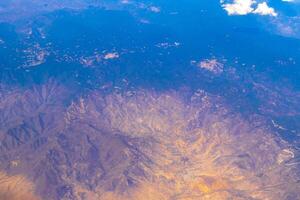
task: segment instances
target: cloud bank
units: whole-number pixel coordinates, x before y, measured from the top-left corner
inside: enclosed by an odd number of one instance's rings
[[[278,15],[276,11],[265,2],[258,3],[254,0],[234,0],[234,1],[230,3],[226,3],[224,2],[226,1],[222,0],[220,2],[224,10],[226,10],[229,15],[240,15],[255,14],[267,16],[271,16],[275,17]]]

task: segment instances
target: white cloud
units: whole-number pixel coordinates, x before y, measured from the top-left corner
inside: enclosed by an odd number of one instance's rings
[[[227,11],[229,15],[245,15],[251,13],[253,10],[252,5],[256,2],[252,0],[234,0],[233,3],[229,4],[223,4],[222,7]]]
[[[159,7],[153,6],[152,5],[149,9],[151,12],[158,13],[161,11]]]
[[[282,2],[292,3],[295,4],[299,4],[300,2],[300,0],[282,0]]]
[[[261,15],[266,15],[275,16],[279,15],[275,12],[274,8],[269,7],[266,2],[262,2],[264,3],[259,3],[257,7],[253,12],[253,13]]]
[[[224,3],[224,0],[221,0],[220,3],[221,3],[223,8],[226,10],[229,15],[240,15],[255,14],[262,15],[277,16],[277,14],[274,9],[274,8],[268,6],[268,5],[266,2],[258,3],[254,0],[233,0],[233,2],[231,3]],[[292,1],[290,0],[284,0],[287,1]]]
[[[115,52],[113,53],[107,53],[104,57],[105,60],[114,59],[119,58],[119,54]]]

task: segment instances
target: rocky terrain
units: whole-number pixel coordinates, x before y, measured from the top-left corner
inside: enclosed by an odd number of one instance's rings
[[[291,1],[248,1],[248,13],[229,12],[228,8],[239,9],[239,1],[205,1],[187,0],[181,1],[115,0],[1,0],[0,5],[0,200],[205,200],[300,200],[300,78],[299,4]],[[259,5],[267,6],[269,13],[263,13],[257,9]]]
[[[299,198],[299,168],[296,160],[297,150],[271,132],[264,123],[260,116],[253,115],[250,119],[245,119],[229,109],[221,98],[200,90],[192,93],[185,90],[160,92],[153,90],[138,89],[134,91],[113,91],[106,92],[95,90],[71,100],[72,92],[54,80],[47,83],[23,89],[2,85],[0,103],[0,134],[1,142],[0,165],[2,172],[2,180],[11,180],[0,182],[0,197],[7,195],[6,186],[11,183],[21,194],[31,194],[35,196],[26,199],[89,200],[97,199],[106,200],[139,200],[220,199],[252,199],[293,200]],[[19,192],[12,192],[16,197],[8,199],[24,199],[17,196]]]

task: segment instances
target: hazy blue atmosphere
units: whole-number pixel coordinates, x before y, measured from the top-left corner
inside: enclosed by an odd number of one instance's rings
[[[268,200],[300,200],[300,0],[179,0],[175,1],[147,0],[1,0],[0,5],[0,175],[4,181],[0,182],[0,200],[151,200]]]

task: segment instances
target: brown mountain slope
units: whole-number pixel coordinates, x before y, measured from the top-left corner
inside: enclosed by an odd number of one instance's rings
[[[69,95],[63,87],[51,81],[50,83],[27,90],[10,90],[1,94],[0,136],[1,140],[0,167],[8,173],[26,175],[35,185],[35,192],[44,199],[96,200],[143,200],[232,199],[299,199],[299,167],[291,161],[297,152],[285,142],[270,132],[258,117],[252,117],[252,120],[246,120],[237,114],[230,112],[219,97],[212,96],[202,91],[189,96],[180,92],[170,91],[161,93],[147,90],[142,90],[121,93],[113,92],[104,95],[99,91],[95,91],[68,104]]]
[[[34,194],[34,187],[32,183],[28,181],[25,177],[19,176],[9,176],[6,174],[2,172],[1,174],[0,172],[0,200],[37,200],[41,199],[35,195],[37,194]]]

